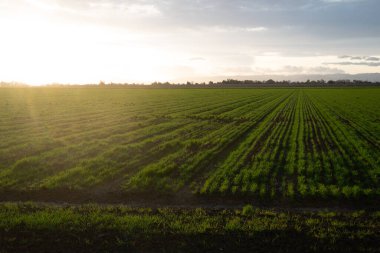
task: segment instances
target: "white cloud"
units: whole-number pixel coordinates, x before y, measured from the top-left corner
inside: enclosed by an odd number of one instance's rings
[[[245,31],[252,32],[256,32],[265,31],[269,29],[265,27],[248,27],[246,28],[241,28]]]
[[[234,26],[207,26],[209,27],[204,27],[203,29],[208,31],[220,33],[227,33],[246,32],[263,32],[268,30],[268,28],[266,27],[260,26],[256,27],[252,26],[253,27]]]
[[[192,57],[188,59],[191,61],[205,61],[205,58],[201,57]]]
[[[57,2],[53,1],[35,0],[25,0],[27,3],[42,10],[47,11],[55,11],[61,9],[61,7]]]
[[[148,4],[131,4],[133,5],[126,6],[126,9],[127,13],[134,15],[141,16],[157,16],[161,15],[161,13],[159,9],[156,6]]]
[[[162,13],[156,5],[137,1],[133,2],[120,2],[107,0],[105,1],[79,1],[45,0],[25,0],[28,4],[43,11],[48,12],[67,13],[76,14],[79,16],[92,16],[100,18],[105,17],[124,16],[126,15],[130,17],[149,17],[160,16]]]

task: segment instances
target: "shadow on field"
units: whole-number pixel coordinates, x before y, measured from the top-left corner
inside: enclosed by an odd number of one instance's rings
[[[304,233],[298,232],[293,230],[285,231],[275,231],[277,230],[256,232],[249,235],[245,233],[234,233],[221,235],[204,233],[200,234],[134,234],[129,235],[119,231],[104,231],[97,233],[90,231],[84,231],[78,232],[72,231],[48,230],[35,230],[31,231],[24,228],[21,223],[20,226],[8,231],[0,231],[0,243],[2,252],[301,252],[377,252],[379,244],[375,238],[355,239],[348,238],[331,243],[331,239],[327,240],[319,239],[308,236]]]
[[[210,208],[239,208],[247,204],[251,204],[256,207],[294,209],[301,209],[305,208],[318,209],[345,210],[379,210],[380,203],[380,199],[375,197],[345,198],[302,198],[287,199],[283,198],[275,199],[261,199],[254,196],[225,196],[215,195],[203,196],[195,194],[166,194],[150,192],[131,193],[115,192],[107,192],[95,194],[92,190],[46,189],[39,190],[29,190],[25,191],[7,190],[0,191],[0,202],[19,201],[28,201],[43,202],[59,204],[82,204],[87,203],[110,204],[124,204],[133,207],[148,207],[152,208],[167,207],[176,207],[191,208],[195,207]]]

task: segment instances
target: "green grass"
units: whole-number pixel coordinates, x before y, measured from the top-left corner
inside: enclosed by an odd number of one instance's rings
[[[378,212],[367,212],[363,211],[347,212],[316,211],[312,212],[292,212],[256,209],[251,206],[246,206],[242,209],[221,210],[203,209],[168,209],[130,208],[123,206],[102,206],[94,205],[58,206],[29,203],[16,204],[3,202],[0,206],[0,249],[4,252],[52,252],[121,252],[224,252],[339,252],[343,249],[347,252],[379,252],[379,233],[380,217]]]
[[[379,182],[380,162],[380,88],[346,89],[154,89],[91,88],[1,88],[0,93],[0,191],[16,192],[66,190],[85,191],[89,195],[109,192],[126,193],[132,195],[156,193],[216,197],[248,198],[269,200],[286,199],[308,199],[322,201],[332,199],[378,199],[380,194]]]

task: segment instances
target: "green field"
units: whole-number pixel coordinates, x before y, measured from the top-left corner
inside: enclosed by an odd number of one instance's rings
[[[242,198],[271,200],[308,199],[378,199],[380,194],[379,182],[380,166],[380,89],[197,89],[60,88],[4,88],[0,90],[0,192],[85,191],[89,195],[97,196],[111,192],[140,196],[152,193],[163,195],[209,197]]]
[[[380,88],[260,89],[174,89],[82,87],[64,88],[0,88],[0,252],[72,252],[343,252],[379,252],[380,154]]]

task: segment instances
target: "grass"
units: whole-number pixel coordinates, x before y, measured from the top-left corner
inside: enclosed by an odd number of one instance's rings
[[[380,216],[378,212],[357,211],[353,212],[303,211],[293,212],[256,209],[251,206],[246,206],[242,209],[221,210],[217,209],[168,209],[130,208],[123,206],[101,206],[92,204],[73,206],[63,206],[28,203],[0,203],[0,241],[1,249],[5,252],[23,251],[46,252],[52,249],[56,252],[177,252],[189,251],[194,252],[211,252],[230,251],[250,252],[254,251],[265,252],[338,252],[344,248],[345,252],[378,252]]]

